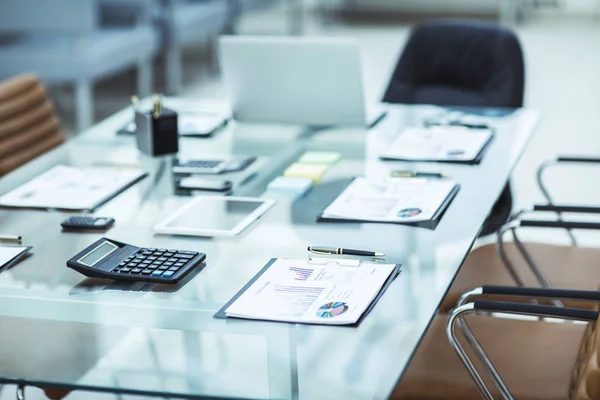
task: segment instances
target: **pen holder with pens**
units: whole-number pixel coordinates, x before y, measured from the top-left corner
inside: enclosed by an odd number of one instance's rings
[[[136,138],[137,146],[140,151],[151,156],[159,156],[178,153],[178,116],[176,112],[167,108],[161,107],[159,101],[155,99],[154,108],[150,111],[135,110]]]

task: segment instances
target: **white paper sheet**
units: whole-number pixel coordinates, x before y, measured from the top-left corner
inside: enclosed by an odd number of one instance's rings
[[[322,216],[326,218],[383,222],[410,222],[427,221],[432,220],[438,210],[454,189],[456,182],[446,179],[393,178],[384,183],[370,181],[360,176],[354,180],[324,211]]]
[[[382,153],[380,157],[393,159],[412,160],[449,161],[471,161],[477,158],[482,149],[492,136],[492,131],[488,129],[470,129],[463,127],[443,126],[426,128],[407,128],[398,136],[389,149]]]
[[[132,168],[97,167],[81,168],[59,165],[49,170],[14,190],[0,197],[0,205],[18,207],[53,208],[80,210],[92,209],[106,200],[133,182],[139,179],[146,174],[143,170]]]
[[[357,266],[341,265],[335,262],[315,264],[306,260],[278,259],[237,299],[225,311],[227,316],[232,317],[303,323],[340,325],[356,323],[379,293],[387,279],[395,269],[395,264],[386,264],[362,263]]]
[[[6,265],[27,251],[27,247],[23,246],[0,246],[0,271],[2,271]]]

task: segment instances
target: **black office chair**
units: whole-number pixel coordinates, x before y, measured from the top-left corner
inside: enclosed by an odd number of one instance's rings
[[[521,47],[515,34],[508,29],[494,24],[465,20],[437,20],[419,24],[414,28],[395,69],[383,99],[385,103],[425,104],[464,107],[494,107],[517,108],[522,107],[524,87],[524,63]],[[511,186],[507,185],[497,201],[480,234],[485,235],[496,231],[509,218],[512,208]]]

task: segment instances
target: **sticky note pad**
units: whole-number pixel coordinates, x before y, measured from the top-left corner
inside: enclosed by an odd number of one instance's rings
[[[322,175],[326,172],[329,167],[328,165],[318,164],[307,164],[296,162],[288,167],[285,171],[284,174],[285,177],[299,177],[308,178],[312,179],[315,183],[318,182]]]
[[[302,195],[308,191],[313,185],[313,181],[311,178],[291,177],[285,177],[281,176],[276,178],[267,185],[267,190],[273,192],[286,193],[290,193],[294,194],[298,196]]]
[[[341,157],[340,153],[332,152],[314,152],[310,151],[303,154],[297,162],[308,164],[321,164],[332,165],[338,161]]]

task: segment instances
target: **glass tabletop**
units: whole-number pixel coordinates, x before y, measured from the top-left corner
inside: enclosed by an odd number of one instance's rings
[[[389,106],[387,117],[373,129],[335,128],[230,123],[210,138],[181,138],[179,156],[186,158],[215,158],[247,155],[259,157],[250,169],[227,176],[234,182],[234,195],[266,197],[277,202],[263,217],[235,237],[207,238],[153,234],[153,226],[190,200],[189,196],[176,195],[170,170],[172,157],[152,158],[138,154],[134,138],[114,133],[132,117],[131,109],[125,109],[64,145],[0,179],[0,194],[8,191],[57,164],[80,166],[99,164],[140,165],[150,173],[148,177],[97,209],[93,215],[115,217],[115,226],[104,234],[61,232],[60,222],[73,213],[50,210],[0,210],[1,231],[21,234],[26,245],[33,246],[33,255],[0,275],[0,382],[6,382],[186,398],[317,399],[336,398],[360,399],[385,398],[391,393],[489,212],[534,131],[538,114],[530,110],[463,110],[467,115],[492,125],[496,133],[480,165],[380,161],[378,157],[404,127],[420,125],[424,120],[447,115],[449,110],[431,106]],[[214,319],[213,315],[273,257],[306,258],[307,245],[370,249],[385,253],[387,262],[402,263],[402,272],[358,327],[327,327],[251,321]],[[318,216],[355,176],[386,177],[392,169],[444,172],[460,183],[461,189],[435,230],[391,224],[316,222]],[[208,255],[204,266],[176,285],[126,283],[86,278],[65,266],[67,260],[102,236],[142,247],[162,247],[202,251]],[[301,198],[264,192],[267,184],[307,151],[336,151],[343,156],[311,191]],[[191,110],[215,106],[178,99],[167,99],[167,105],[178,110]]]

